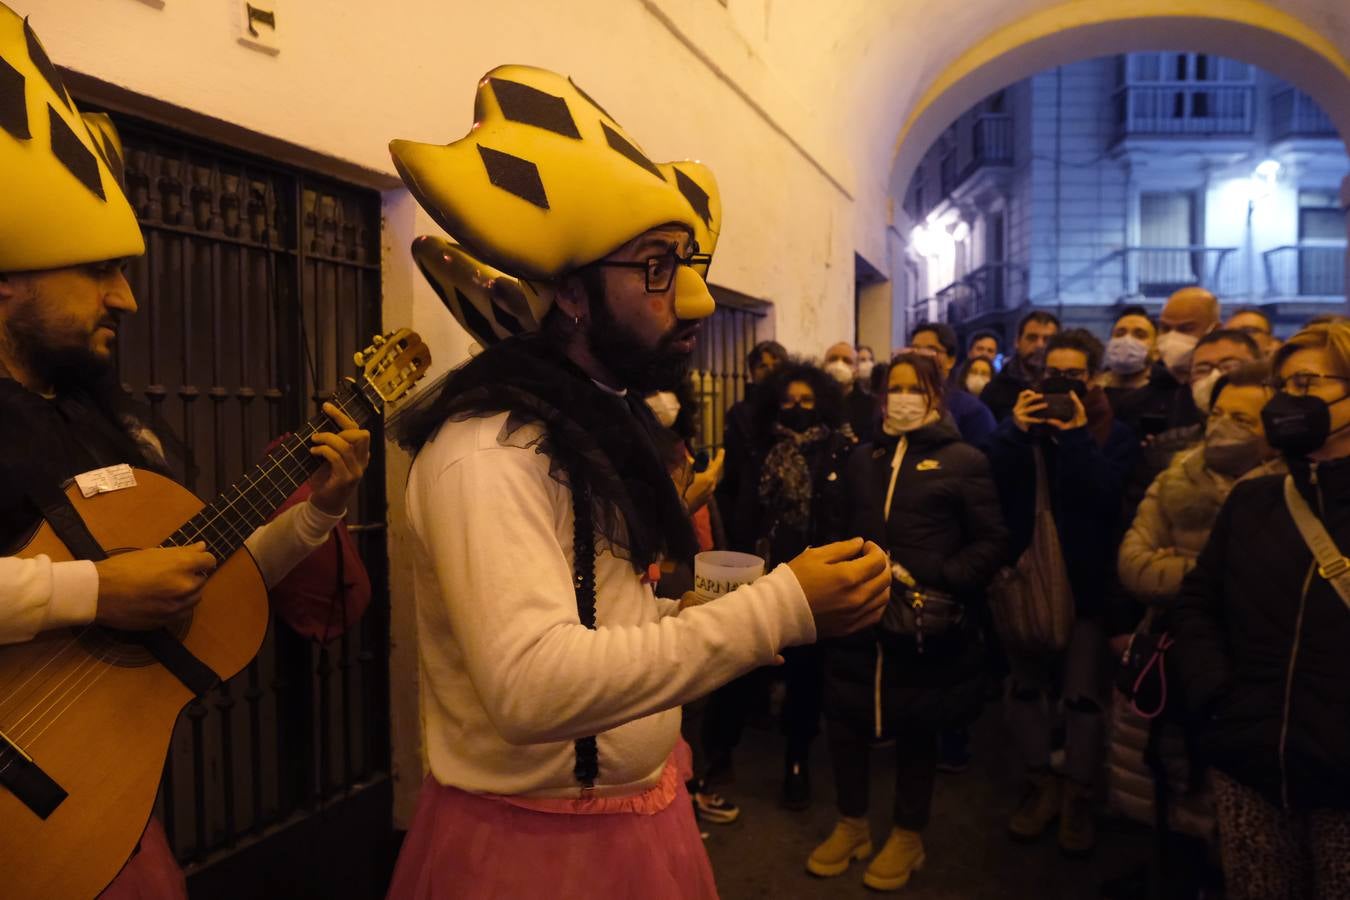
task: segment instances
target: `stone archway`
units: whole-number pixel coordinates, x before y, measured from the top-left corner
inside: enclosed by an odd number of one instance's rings
[[[926,85],[898,132],[888,180],[892,197],[902,196],[914,169],[930,144],[957,116],[984,97],[1012,83],[1058,65],[1142,49],[1205,52],[1243,59],[1293,84],[1311,96],[1326,111],[1350,146],[1350,60],[1312,25],[1285,10],[1258,0],[1226,0],[1222,3],[1187,0],[1072,0],[1031,13],[1014,23],[973,39],[970,45]],[[892,308],[886,318],[888,329],[899,333],[898,310]],[[1341,195],[1350,204],[1349,178]],[[870,311],[869,319],[878,320],[876,311]]]

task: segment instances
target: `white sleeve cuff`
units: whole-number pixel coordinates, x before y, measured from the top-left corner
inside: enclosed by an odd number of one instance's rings
[[[347,509],[335,516],[320,511],[311,501],[307,501],[299,505],[295,519],[296,534],[307,544],[317,546],[325,542],[330,532],[346,519]]]
[[[52,563],[52,595],[47,607],[42,630],[54,628],[89,624],[94,621],[97,611],[98,585],[98,573],[94,562],[85,560]]]

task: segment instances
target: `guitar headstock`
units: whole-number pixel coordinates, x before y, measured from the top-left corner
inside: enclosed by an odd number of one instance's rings
[[[363,369],[360,378],[368,397],[372,394],[385,404],[392,403],[406,395],[425,374],[431,363],[430,351],[417,333],[406,327],[388,334],[374,336],[371,345],[354,355],[355,364]]]

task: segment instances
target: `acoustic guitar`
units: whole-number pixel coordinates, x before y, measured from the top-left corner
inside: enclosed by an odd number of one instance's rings
[[[243,543],[322,463],[308,452],[313,434],[334,427],[322,413],[279,443],[256,467],[206,506],[185,488],[152,472],[132,468],[135,486],[85,496],[74,482],[66,488],[69,506],[55,496],[65,515],[50,512],[16,556],[44,555],[59,561],[158,546],[181,546],[204,540],[219,563],[188,619],[170,628],[140,634],[93,626],[46,631],[30,642],[0,647],[0,897],[10,900],[84,900],[100,893],[128,861],[149,819],[176,719],[189,700],[240,671],[259,650],[269,619],[267,589]],[[340,384],[333,403],[363,426],[408,392],[430,365],[430,353],[417,335],[406,329],[381,337],[355,357],[361,374]],[[68,539],[93,537],[92,550],[73,552],[56,532]]]

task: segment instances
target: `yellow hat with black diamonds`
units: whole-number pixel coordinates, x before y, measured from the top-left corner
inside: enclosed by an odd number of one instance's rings
[[[122,164],[120,141],[107,116],[82,117],[27,20],[0,2],[0,272],[49,269],[143,254],[144,243],[136,217],[119,183]]]
[[[492,70],[479,82],[475,104],[475,121],[467,136],[446,146],[396,140],[389,144],[396,168],[414,197],[459,244],[421,237],[413,255],[462,325],[486,344],[511,332],[536,330],[552,302],[551,280],[603,258],[646,230],[674,223],[689,228],[701,254],[714,252],[721,227],[720,195],[713,173],[699,162],[654,163],[604,109],[568,78],[543,69],[509,64]],[[681,266],[676,283],[676,315],[687,320],[709,316],[715,307],[704,280]],[[483,292],[483,277],[496,287]],[[492,271],[490,276],[459,277]]]

